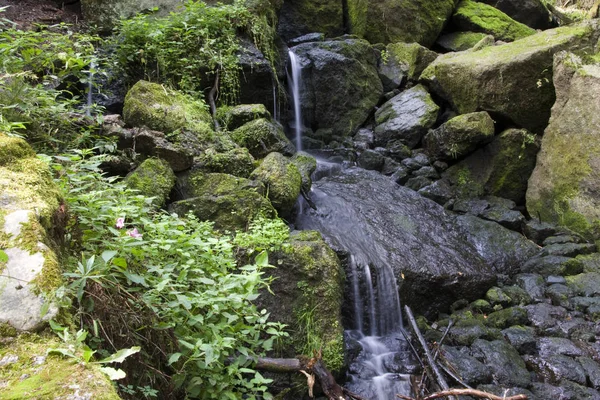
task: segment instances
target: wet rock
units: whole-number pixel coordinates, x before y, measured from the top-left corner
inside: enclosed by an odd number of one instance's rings
[[[236,129],[251,121],[262,118],[269,120],[272,116],[263,104],[241,104],[233,107],[225,107],[217,110],[217,117],[220,121],[225,129],[231,131]]]
[[[410,177],[410,171],[406,168],[403,166],[401,166],[396,169],[396,171],[391,175],[391,179],[395,182],[400,185],[404,185],[408,180]]]
[[[193,163],[193,156],[192,152],[180,145],[171,143],[162,132],[143,129],[137,129],[134,136],[136,152],[146,157],[155,157],[165,160],[170,166],[174,172],[178,172],[186,170],[192,167]]]
[[[542,222],[538,219],[538,215],[534,215],[534,218],[526,222],[526,224],[524,227],[524,234],[531,240],[538,244],[538,245],[542,245],[544,240],[549,237],[555,235],[558,231],[557,227],[546,222]]]
[[[563,284],[552,284],[546,289],[545,294],[548,298],[550,298],[553,305],[565,307],[571,307],[570,297],[573,295],[573,291]]]
[[[527,312],[524,308],[520,307],[512,307],[497,311],[489,314],[486,321],[487,325],[499,329],[503,329],[515,325],[524,325],[528,323],[528,317]]]
[[[442,180],[439,180],[432,183],[432,184],[420,189],[418,192],[423,196],[430,199],[443,206],[452,198],[454,197],[454,193],[452,189],[448,183]]]
[[[515,396],[521,394],[525,395],[528,399],[533,400],[537,400],[530,391],[526,389],[517,387],[507,388],[501,385],[478,385],[477,389],[500,396]]]
[[[389,156],[396,160],[400,162],[407,158],[410,158],[412,154],[410,148],[403,143],[399,140],[393,140],[388,143],[386,147],[389,152]]]
[[[571,357],[559,354],[555,354],[542,357],[538,357],[526,356],[527,364],[529,368],[535,371],[536,375],[546,383],[557,384],[564,380],[570,380],[582,384],[586,384],[586,378],[585,371],[579,362]]]
[[[565,243],[561,244],[554,244],[546,246],[541,251],[540,255],[550,255],[566,257],[575,257],[579,255],[584,255],[594,253],[596,250],[596,245],[588,243]]]
[[[544,279],[541,275],[535,274],[518,274],[515,278],[516,283],[529,294],[531,298],[535,301],[541,301],[544,299],[545,285]]]
[[[547,29],[552,26],[551,17],[549,12],[542,0],[482,0],[482,2],[490,5],[500,10],[515,20],[535,29]]]
[[[492,375],[490,369],[485,365],[469,354],[467,349],[448,346],[444,345],[442,348],[442,353],[446,360],[453,366],[460,377],[469,385],[475,385],[485,383],[490,383],[492,380]]]
[[[523,361],[514,347],[507,343],[499,340],[493,341],[487,341],[479,339],[473,343],[472,347],[473,351],[481,354],[481,361],[490,368],[494,381],[500,385],[511,386],[528,387],[530,384],[529,374]]]
[[[519,286],[515,285],[509,286],[503,286],[502,290],[506,295],[510,297],[511,301],[510,300],[510,305],[517,306],[521,305],[521,306],[529,304],[532,302],[532,298],[530,294],[525,290]]]
[[[563,275],[566,270],[565,262],[569,262],[570,258],[561,256],[547,255],[543,256],[539,255],[534,257],[533,257],[524,263],[521,268],[521,271],[527,273],[537,273],[545,276],[550,275]]]
[[[559,386],[555,386],[543,383],[533,383],[531,390],[535,397],[539,399],[568,400],[574,399],[589,400],[596,400],[600,399],[600,393],[592,389],[566,381],[562,381]]]
[[[312,174],[316,171],[317,167],[317,162],[315,158],[307,153],[303,152],[297,152],[290,160],[297,168],[300,173],[302,180],[302,189],[307,193],[309,192],[312,185]]]
[[[437,58],[438,54],[416,43],[410,43],[398,42],[387,45],[379,64],[379,75],[382,81],[385,92],[398,88],[406,78],[413,81],[417,80],[421,73],[431,62]]]
[[[273,67],[265,55],[258,49],[253,41],[247,38],[240,38],[240,44],[241,48],[237,55],[239,65],[241,69],[239,84],[239,96],[238,101],[243,104],[262,104],[269,110],[275,110],[273,91],[276,84],[274,76]],[[257,11],[258,15],[264,12]],[[251,7],[250,3],[246,3]]]
[[[514,20],[499,10],[486,4],[468,0],[462,0],[458,5],[452,17],[452,23],[457,26],[459,30],[466,31],[480,32],[492,35],[498,40],[507,41],[512,41],[526,37],[534,34],[535,30]]]
[[[588,381],[592,387],[596,389],[600,388],[600,365],[596,362],[590,358],[586,357],[580,357],[577,359],[583,368],[585,372]]]
[[[497,304],[503,306],[509,306],[512,302],[512,298],[505,293],[501,288],[496,287],[492,287],[487,291],[485,296],[487,300],[493,305]]]
[[[570,340],[565,338],[555,337],[543,337],[538,339],[537,346],[540,357],[544,358],[552,355],[559,354],[574,357],[583,355],[583,351],[579,348]]]
[[[260,118],[247,123],[231,132],[231,137],[235,143],[242,147],[246,147],[252,156],[258,159],[266,157],[270,152],[278,152],[290,156],[294,154],[296,150],[294,146],[285,135],[281,126],[276,123]]]
[[[434,103],[426,89],[422,85],[418,85],[399,94],[384,104],[375,114],[376,127],[374,132],[376,145],[385,147],[391,140],[399,140],[405,144],[410,148],[416,147],[426,133],[428,129],[432,127],[436,120],[440,108]]]
[[[411,178],[406,182],[405,186],[413,190],[418,191],[421,189],[426,187],[432,184],[432,180],[426,177],[422,176],[418,176]]]
[[[574,291],[577,295],[592,296],[600,296],[600,273],[584,273],[580,274],[566,277],[567,282],[567,286]]]
[[[600,253],[594,253],[587,255],[581,255],[576,257],[574,261],[581,263],[583,270],[580,272],[600,272]]]
[[[429,166],[425,166],[413,172],[413,176],[422,176],[431,179],[436,180],[434,179],[439,179],[439,175],[435,169],[434,167]]]
[[[453,32],[446,34],[442,35],[437,39],[436,44],[446,51],[450,51],[454,52],[467,50],[472,48],[483,39],[489,35],[479,32]]]
[[[563,234],[556,236],[552,236],[545,239],[542,246],[546,246],[556,244],[576,243],[580,243],[584,240],[582,238],[576,235]]]
[[[382,168],[385,162],[384,156],[377,152],[373,150],[365,150],[359,155],[357,162],[358,165],[363,168],[369,170],[381,171]]]
[[[394,160],[388,157],[385,157],[384,160],[383,166],[381,169],[381,173],[384,175],[389,176],[394,174],[401,166],[401,164]]]
[[[502,334],[507,341],[521,354],[534,354],[537,350],[537,344],[535,335],[535,331],[533,328],[525,326],[512,326],[508,328],[503,330],[502,329]]]
[[[171,191],[174,187],[176,182],[176,177],[173,171],[167,162],[163,160],[151,158],[144,161],[130,174],[124,180],[127,186],[138,191],[144,196],[154,198],[153,202],[156,206],[161,207],[165,205]]]
[[[288,40],[287,44],[290,47],[304,43],[313,42],[324,41],[325,39],[325,34],[318,32],[313,32]]]
[[[292,2],[283,2],[279,16],[279,22],[277,30],[280,37],[285,41],[314,32],[321,32],[328,37],[334,37],[344,34],[343,8],[342,1],[314,0],[299,0]]]
[[[494,328],[486,327],[482,323],[469,326],[455,326],[450,329],[449,335],[450,343],[459,346],[470,346],[477,340],[481,339],[488,340],[497,340],[503,338],[500,330]]]
[[[527,309],[530,325],[547,335],[552,335],[552,333],[557,332],[557,327],[558,321],[565,319],[567,316],[567,312],[565,308],[544,303],[538,303],[540,304],[529,305],[524,307]]]
[[[207,172],[224,173],[240,177],[247,178],[255,167],[255,160],[245,147],[240,147],[224,152],[218,152],[213,149],[208,149],[199,156],[194,159],[194,168]]]

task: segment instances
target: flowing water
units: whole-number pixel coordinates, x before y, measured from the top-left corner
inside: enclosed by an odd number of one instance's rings
[[[292,93],[292,99],[294,115],[295,144],[298,151],[302,150],[301,136],[302,134],[302,127],[301,105],[300,96],[301,74],[301,66],[295,53],[290,50],[289,52],[289,67],[291,71],[291,75],[288,79],[291,95]]]

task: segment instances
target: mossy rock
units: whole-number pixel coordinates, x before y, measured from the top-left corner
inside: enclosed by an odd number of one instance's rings
[[[302,182],[302,177],[297,166],[280,153],[273,152],[263,159],[258,168],[251,173],[251,178],[263,182],[267,189],[267,195],[273,206],[280,214],[284,218],[289,216],[293,208],[300,193]]]
[[[454,32],[452,33],[444,34],[437,39],[436,44],[448,51],[452,51],[454,52],[467,50],[472,48],[476,45],[482,40],[488,36],[487,34],[479,32]]]
[[[245,229],[251,221],[260,216],[274,218],[277,213],[267,198],[265,188],[262,183],[221,173],[214,173],[192,172],[188,179],[190,197],[170,204],[169,210],[182,215],[191,212],[201,220],[213,221],[217,229],[230,230]]]
[[[272,152],[279,152],[285,155],[291,155],[296,151],[294,146],[285,135],[281,126],[264,118],[261,118],[247,123],[231,132],[231,137],[239,146],[247,148],[252,156],[258,159],[266,156]]]
[[[452,21],[460,30],[467,31],[480,32],[494,36],[497,40],[512,41],[534,34],[535,30],[514,20],[501,11],[489,5],[482,3],[469,0],[461,0],[452,17]]]
[[[527,310],[522,307],[512,307],[493,312],[488,315],[486,320],[486,324],[491,327],[501,329],[507,328],[514,325],[524,325],[529,322],[528,317]]]
[[[342,1],[322,0],[295,0],[293,1],[284,1],[279,15],[278,34],[285,41],[313,32],[322,32],[328,37],[334,37],[344,34],[344,18]]]
[[[600,239],[600,183],[597,178],[600,164],[600,142],[597,137],[598,127],[600,123],[600,65],[582,65],[576,56],[566,53],[561,53],[556,56],[554,78],[557,100],[552,110],[552,117],[543,137],[537,163],[529,181],[527,192],[527,211],[545,221],[565,226],[589,238]]]
[[[163,160],[155,158],[150,158],[143,162],[130,174],[125,178],[125,182],[130,188],[139,190],[142,195],[154,198],[153,203],[159,207],[164,206],[169,196],[169,194],[175,185],[176,177],[173,171],[167,162]]]
[[[494,122],[487,112],[477,112],[461,115],[453,118],[448,121],[435,130],[429,132],[424,139],[425,146],[431,156],[438,159],[445,160],[449,160],[461,158],[473,151],[479,146],[493,140],[495,129]]]
[[[416,81],[424,69],[437,58],[438,54],[416,43],[400,43],[388,44],[382,54],[379,66],[379,74],[383,84],[385,92],[390,91],[398,87],[402,82],[404,76],[412,81]]]
[[[92,399],[115,400],[121,399],[116,392],[115,387],[106,375],[101,372],[98,364],[78,362],[74,359],[56,355],[47,355],[48,349],[67,347],[53,334],[23,334],[0,346],[0,360],[9,360],[0,370],[0,398],[6,400],[25,400],[78,399],[87,398]]]
[[[551,19],[551,15],[545,4],[546,0],[480,0],[480,1],[496,8],[508,15],[513,19],[534,29],[547,29],[553,27],[554,23]]]
[[[222,153],[217,152],[213,149],[208,149],[200,156],[195,159],[195,167],[207,172],[219,172],[245,178],[249,177],[251,172],[255,169],[255,160],[246,148],[243,147],[239,148],[235,148],[229,151]]]
[[[5,166],[9,164],[18,159],[34,157],[35,153],[29,144],[24,140],[20,138],[4,136],[5,135],[0,134],[0,166]]]
[[[544,31],[507,44],[486,47],[478,51],[451,53],[440,56],[422,73],[421,80],[439,96],[447,100],[459,114],[480,111],[490,112],[496,118],[501,118],[509,121],[536,134],[541,134],[547,125],[551,108],[555,100],[554,86],[552,82],[553,54],[568,48],[586,49],[594,47],[600,35],[599,21],[588,21],[584,23]]]
[[[340,373],[344,366],[344,350],[343,329],[341,315],[344,274],[339,260],[336,254],[325,242],[318,231],[296,231],[291,234],[289,245],[282,250],[272,254],[271,264],[277,267],[271,271],[275,279],[270,286],[272,294],[265,291],[257,301],[270,312],[271,320],[279,321],[288,325],[290,336],[289,340],[280,350],[280,356],[295,357],[299,354],[311,357],[313,351],[322,348],[324,361],[327,367],[336,374]]]
[[[348,23],[351,33],[363,37],[372,43],[416,42],[427,47],[431,46],[446,24],[455,6],[455,0],[442,0],[434,2],[427,0],[409,0],[405,1],[389,0],[372,1],[366,0],[347,0]]]
[[[306,193],[310,192],[312,184],[312,173],[316,170],[317,166],[317,162],[315,158],[307,153],[303,152],[297,152],[290,160],[298,169],[302,178],[302,188]]]
[[[217,110],[217,119],[223,124],[223,128],[230,130],[234,130],[251,121],[262,118],[269,120],[271,119],[271,114],[263,104],[243,104],[231,107],[226,106],[222,107]]]

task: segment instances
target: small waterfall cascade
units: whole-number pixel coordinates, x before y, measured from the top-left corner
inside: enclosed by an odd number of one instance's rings
[[[302,124],[301,105],[300,96],[301,74],[301,67],[297,55],[291,50],[289,50],[289,68],[291,72],[291,76],[288,77],[289,87],[290,92],[292,95],[292,99],[294,114],[295,143],[297,151],[302,151]]]
[[[327,191],[325,187],[316,182],[310,194],[317,210],[305,206],[296,221],[297,228],[319,230],[334,248],[348,254],[346,263],[348,307],[345,313],[347,316],[346,345],[349,350],[350,362],[348,380],[345,386],[351,391],[366,398],[376,400],[391,400],[396,398],[396,394],[410,395],[409,374],[415,363],[402,333],[403,327],[398,286],[388,258],[386,249],[361,229],[345,199]],[[344,179],[352,179],[351,172],[332,163],[319,162],[312,181],[327,181],[333,175],[344,175]]]

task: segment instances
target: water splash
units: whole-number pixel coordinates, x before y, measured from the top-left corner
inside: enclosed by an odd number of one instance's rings
[[[291,74],[289,81],[290,89],[294,111],[294,119],[295,141],[297,151],[302,151],[302,123],[301,108],[300,95],[301,73],[301,67],[297,56],[293,51],[288,50]]]

